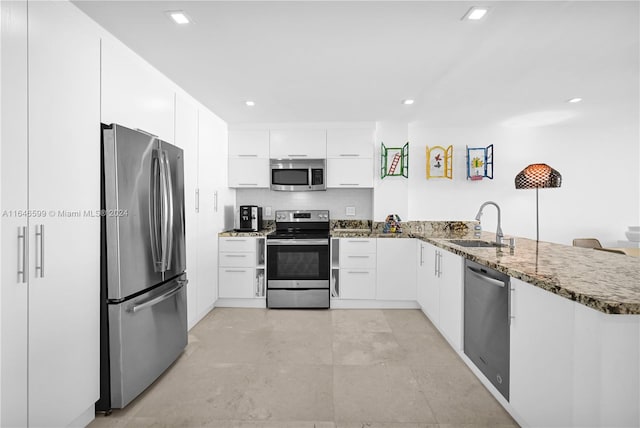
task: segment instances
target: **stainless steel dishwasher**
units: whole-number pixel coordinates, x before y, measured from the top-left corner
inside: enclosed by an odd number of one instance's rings
[[[509,306],[510,280],[509,276],[472,261],[465,260],[464,301],[464,352],[504,397],[509,401],[509,386],[510,310]]]

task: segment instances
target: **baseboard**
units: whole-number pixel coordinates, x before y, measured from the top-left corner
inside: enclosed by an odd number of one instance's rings
[[[330,302],[330,308],[335,309],[419,309],[420,307],[416,301],[398,301],[376,300],[360,300],[338,299],[332,299]]]
[[[89,408],[87,408],[84,412],[68,425],[68,427],[76,428],[77,427],[84,428],[95,419],[95,405],[91,404]]]

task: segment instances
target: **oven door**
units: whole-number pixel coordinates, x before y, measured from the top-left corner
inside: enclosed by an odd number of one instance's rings
[[[329,239],[267,239],[267,288],[272,289],[328,289],[330,272],[329,265]]]

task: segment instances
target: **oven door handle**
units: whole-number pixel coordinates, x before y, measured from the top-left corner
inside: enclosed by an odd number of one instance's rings
[[[289,245],[294,246],[292,245],[301,246],[299,245],[306,246],[316,245],[329,246],[329,239],[267,239],[267,245]]]

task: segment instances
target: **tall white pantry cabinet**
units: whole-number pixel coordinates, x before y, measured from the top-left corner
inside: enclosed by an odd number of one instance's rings
[[[1,288],[0,426],[66,426],[72,423],[85,424],[93,417],[93,405],[99,394],[99,303],[100,217],[84,214],[100,210],[100,160],[100,39],[97,29],[77,8],[67,2],[1,2],[2,79],[1,132],[1,241],[2,279]]]

